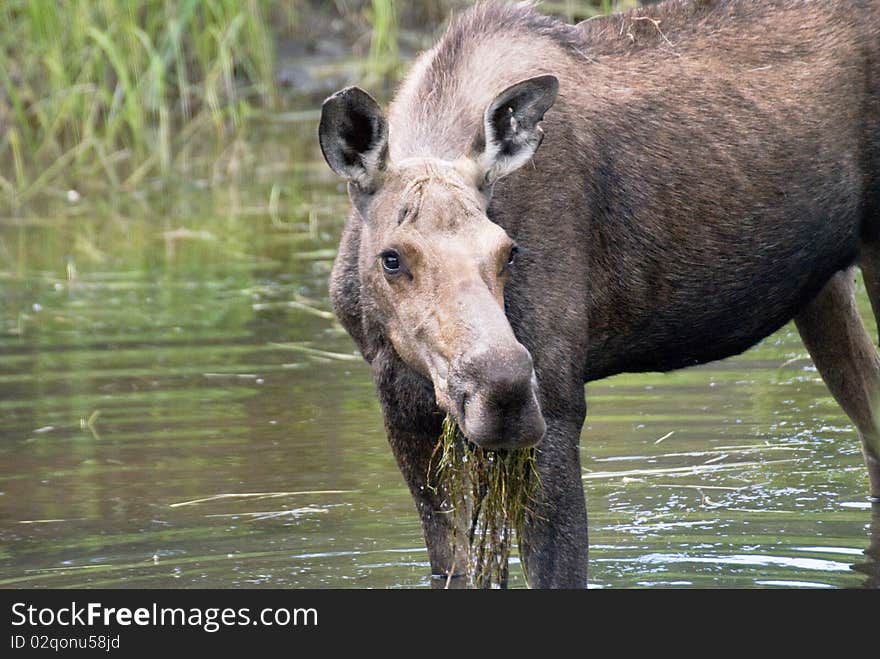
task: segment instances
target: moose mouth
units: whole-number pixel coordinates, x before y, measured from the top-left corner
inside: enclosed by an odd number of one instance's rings
[[[538,397],[538,385],[529,353],[522,345],[517,343],[517,349],[500,354],[496,351],[461,360],[450,372],[448,388],[451,411],[458,422],[460,429],[467,439],[483,449],[492,450],[511,450],[531,447],[540,442],[546,431],[546,423],[542,413]]]

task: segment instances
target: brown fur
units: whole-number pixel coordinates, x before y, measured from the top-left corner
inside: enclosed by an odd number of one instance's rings
[[[522,545],[535,586],[584,586],[586,579],[586,519],[577,446],[585,412],[583,382],[626,371],[669,370],[738,354],[794,318],[823,376],[860,431],[874,496],[880,495],[880,438],[875,415],[880,376],[876,354],[855,311],[846,272],[860,257],[875,310],[880,308],[880,10],[879,0],[812,2],[805,0],[674,1],[570,27],[527,8],[489,1],[456,18],[440,42],[416,62],[389,109],[386,184],[368,203],[353,189],[357,210],[348,218],[330,288],[338,316],[371,362],[391,444],[420,510],[433,571],[443,574],[456,567],[447,518],[437,514],[444,501],[424,488],[427,459],[439,433],[438,382],[410,353],[424,348],[417,335],[397,322],[399,309],[376,274],[374,248],[396,230],[404,190],[428,160],[436,163],[437,179],[464,186],[463,198],[479,205],[474,219],[443,235],[439,217],[455,206],[430,193],[435,212],[416,214],[425,241],[445,255],[449,236],[471,246],[458,255],[465,270],[486,262],[490,250],[469,237],[487,233],[483,213],[523,249],[500,296],[485,294],[485,318],[496,318],[501,303],[516,340],[532,356],[546,434],[538,449],[543,491]],[[546,138],[531,162],[495,184],[488,207],[480,207],[467,155],[480,146],[483,113],[501,91],[517,81],[548,73],[559,78],[559,96],[542,121]],[[455,303],[460,288],[439,277],[432,294],[399,302],[431,316]],[[464,345],[467,322],[459,320],[447,346],[453,353]],[[517,350],[512,339],[499,343],[499,363]]]

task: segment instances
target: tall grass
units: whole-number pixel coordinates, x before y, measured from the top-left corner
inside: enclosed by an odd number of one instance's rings
[[[366,13],[366,17],[371,29],[369,60],[366,73],[375,83],[383,79],[396,78],[401,72],[402,63],[399,52],[397,12],[394,0],[371,0],[370,7]]]
[[[0,13],[0,191],[19,205],[46,188],[67,189],[98,180],[116,186],[133,187],[147,175],[171,175],[184,142],[207,137],[220,141],[240,125],[253,105],[272,106],[275,102],[273,40],[267,25],[268,0],[10,0],[3,1]]]

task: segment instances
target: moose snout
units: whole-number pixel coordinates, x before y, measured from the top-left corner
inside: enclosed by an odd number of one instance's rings
[[[519,343],[507,349],[483,349],[462,359],[451,382],[455,390],[461,429],[468,439],[484,449],[495,450],[525,448],[536,444],[543,438],[546,426],[537,397],[537,385],[530,353]]]

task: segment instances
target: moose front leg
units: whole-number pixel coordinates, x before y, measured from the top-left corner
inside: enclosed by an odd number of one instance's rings
[[[389,440],[398,465],[408,485],[420,517],[425,541],[428,550],[432,576],[432,587],[465,587],[467,583],[467,537],[465,529],[455,529],[456,520],[465,516],[453,514],[451,499],[443,486],[434,481],[436,463],[432,464],[432,459],[440,434],[440,422],[436,426],[436,432],[431,432],[432,424],[426,429],[416,430],[385,425]]]
[[[467,547],[466,536],[461,530],[456,534],[455,522],[465,516],[453,514],[451,500],[444,487],[435,482],[434,452],[440,438],[443,418],[437,407],[431,383],[405,366],[392,350],[380,350],[371,362],[374,380],[382,409],[386,433],[396,461],[413,497],[420,519],[430,562],[433,587],[464,587],[468,580],[457,576],[467,574]]]
[[[588,537],[586,508],[579,455],[579,438],[584,416],[580,414],[577,418],[565,419],[547,418],[547,433],[536,451],[540,484],[536,500],[527,518],[520,549],[530,586],[537,588],[585,588],[587,584]]]

